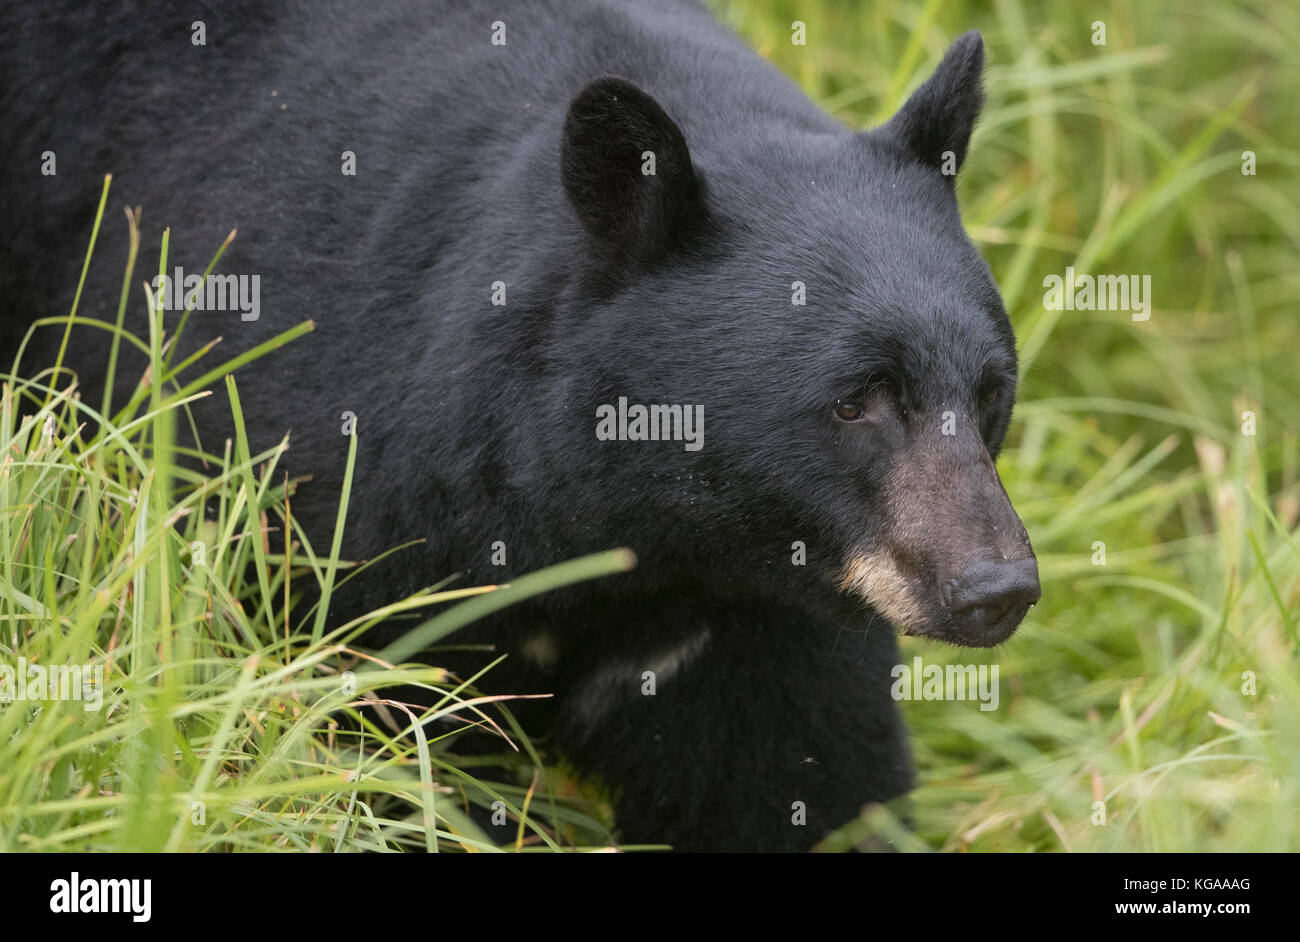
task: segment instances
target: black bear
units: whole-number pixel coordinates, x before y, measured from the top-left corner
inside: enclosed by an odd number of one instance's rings
[[[347,449],[340,416],[357,415],[358,462],[344,555],[361,559],[417,537],[425,539],[334,599],[338,614],[372,607],[456,572],[465,584],[496,582],[589,552],[628,545],[640,560],[634,572],[555,592],[471,629],[512,655],[487,681],[508,692],[554,691],[554,706],[534,722],[578,769],[611,787],[621,839],[691,849],[804,850],[869,804],[905,794],[914,780],[904,726],[889,691],[898,631],[966,645],[991,646],[1009,637],[1039,594],[1035,556],[994,468],[1016,394],[1015,340],[990,271],[963,231],[953,185],[982,102],[982,39],[967,32],[888,124],[858,133],[830,118],[698,5],[684,0],[491,0],[487,2],[230,2],[206,7],[53,1],[0,12],[4,189],[0,249],[6,361],[31,316],[68,309],[103,174],[114,173],[113,195],[81,310],[113,312],[125,250],[119,207],[141,205],[154,224],[140,259],[155,258],[160,226],[172,225],[171,257],[199,271],[232,227],[239,231],[219,270],[258,281],[223,310],[194,315],[190,347],[220,334],[233,353],[312,317],[317,331],[237,374],[257,449],[292,431],[288,470],[314,475],[293,504],[311,536],[326,546]],[[92,384],[103,350],[89,342],[70,359]],[[198,418],[219,436],[229,407],[214,400]]]

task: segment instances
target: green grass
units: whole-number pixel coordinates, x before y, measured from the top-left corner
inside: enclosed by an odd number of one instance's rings
[[[999,470],[1039,552],[1045,598],[1013,639],[994,651],[961,651],[905,638],[903,660],[998,664],[1002,682],[998,711],[952,702],[904,703],[921,774],[908,832],[885,809],[871,809],[825,845],[844,848],[875,833],[908,850],[1300,850],[1300,533],[1300,332],[1293,315],[1300,290],[1300,141],[1292,104],[1300,79],[1300,9],[1285,2],[1059,4],[806,0],[728,0],[716,4],[743,35],[834,114],[863,129],[886,119],[962,30],[981,28],[989,50],[988,104],[959,183],[965,221],[1002,287],[1022,349],[1022,396]],[[388,651],[382,668],[351,645],[372,618],[338,627],[287,605],[305,581],[328,593],[356,569],[300,534],[291,560],[272,553],[263,532],[288,526],[293,485],[276,468],[283,447],[251,455],[242,433],[196,473],[176,441],[187,403],[224,383],[243,427],[230,363],[211,350],[195,361],[172,363],[173,336],[128,337],[120,330],[135,259],[126,263],[120,308],[43,319],[44,329],[106,330],[112,347],[137,342],[152,356],[151,376],[126,403],[82,401],[67,376],[29,363],[4,379],[0,440],[0,661],[103,666],[102,710],[63,700],[0,705],[0,850],[484,850],[494,843],[465,816],[468,805],[504,801],[517,849],[604,846],[609,822],[604,805],[554,767],[531,779],[535,755],[502,703],[483,703],[468,679],[410,661],[415,645]],[[616,553],[519,580],[508,589],[432,587],[373,614],[415,613],[442,603],[415,640],[429,643],[514,598],[630,565]],[[1041,280],[1070,266],[1081,272],[1151,274],[1155,303],[1150,321],[1135,323],[1125,313],[1045,311]],[[479,782],[475,763],[448,754],[448,717],[501,729],[508,782]],[[404,682],[434,691],[435,707],[410,708],[390,696]],[[263,356],[312,328],[307,322],[253,353]],[[807,23],[808,45],[790,45],[791,21]],[[1240,173],[1242,151],[1256,153],[1257,175]],[[1095,20],[1107,24],[1107,46],[1090,43]],[[1244,411],[1256,413],[1255,435],[1242,434]]]
[[[543,570],[502,587],[430,588],[328,631],[322,608],[293,609],[304,583],[314,583],[323,600],[359,569],[337,557],[357,443],[353,435],[332,551],[319,554],[288,513],[295,484],[276,471],[287,441],[262,454],[250,454],[233,368],[312,329],[308,321],[248,354],[208,368],[215,350],[172,366],[175,332],[164,340],[160,309],[145,340],[121,330],[139,240],[136,218],[128,218],[132,246],[115,321],[71,315],[41,320],[42,329],[64,325],[64,341],[52,369],[6,373],[0,412],[0,662],[24,674],[22,697],[16,675],[0,710],[0,850],[262,850],[538,849],[608,845],[607,810],[576,795],[561,775],[532,776],[540,760],[511,717],[506,698],[479,696],[474,681],[409,659],[474,618],[554,587],[627,569],[635,562],[627,551],[614,551]],[[151,356],[149,373],[122,408],[84,401],[70,373],[58,369],[70,330],[109,330],[112,360],[121,343],[137,344]],[[174,433],[187,405],[223,382],[234,411],[235,437],[198,472]],[[373,655],[354,649],[353,640],[382,618],[440,606],[439,614],[416,623],[406,641]],[[463,759],[447,753],[456,733],[472,728],[494,729],[502,739],[502,755]],[[28,665],[78,665],[94,683],[75,679],[43,698]],[[467,815],[471,805],[494,808],[509,825],[489,838]],[[288,526],[296,539],[289,559],[270,551],[269,531]],[[508,782],[483,782],[472,773],[485,764],[506,769]],[[402,684],[426,690],[426,707],[396,699]],[[158,268],[166,271],[166,232]]]
[[[958,185],[966,226],[994,270],[1016,329],[1023,363],[1020,402],[999,470],[1039,553],[1044,597],[1015,637],[989,653],[903,640],[904,661],[999,664],[1003,696],[996,712],[957,702],[905,702],[923,784],[914,795],[915,834],[904,833],[883,809],[872,810],[827,846],[843,846],[873,830],[918,850],[1300,850],[1300,684],[1298,667],[1300,399],[1296,302],[1300,294],[1300,133],[1293,106],[1300,79],[1300,9],[1288,3],[949,3],[732,0],[717,5],[743,35],[851,127],[881,123],[929,73],[948,41],[967,29],[980,28],[987,46],[989,100]],[[1134,323],[1126,313],[1045,311],[1042,279],[1071,265],[1079,272],[1150,274],[1155,304],[1150,321]],[[807,23],[807,46],[791,45],[790,23]],[[1105,22],[1107,45],[1092,45],[1092,23]],[[1240,172],[1245,150],[1256,153],[1257,175]],[[1245,411],[1256,413],[1255,435],[1242,434]],[[1105,543],[1105,565],[1094,565],[1094,543]]]

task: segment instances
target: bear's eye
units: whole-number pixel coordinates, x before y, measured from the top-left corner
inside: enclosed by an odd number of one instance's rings
[[[990,383],[984,387],[980,394],[980,401],[983,406],[992,406],[998,399],[1001,393],[1001,385],[994,383]]]
[[[856,422],[864,418],[866,414],[865,406],[857,400],[841,398],[835,402],[834,411],[836,418],[845,422]]]

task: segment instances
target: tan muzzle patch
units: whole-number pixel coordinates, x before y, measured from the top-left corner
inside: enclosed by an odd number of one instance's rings
[[[923,608],[914,595],[908,578],[902,573],[892,555],[885,551],[860,552],[851,557],[841,574],[840,589],[858,595],[893,624],[898,630],[906,632],[920,627],[924,621]]]

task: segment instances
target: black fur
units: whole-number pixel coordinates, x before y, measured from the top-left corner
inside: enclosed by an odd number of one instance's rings
[[[635,573],[558,592],[470,630],[515,655],[489,680],[510,692],[556,691],[555,712],[536,720],[578,767],[615,787],[622,838],[692,849],[804,849],[872,802],[901,796],[913,782],[905,731],[888,691],[898,652],[890,625],[837,586],[855,546],[895,539],[881,509],[887,477],[942,409],[970,418],[960,468],[996,456],[1014,400],[1014,340],[989,270],[964,234],[950,178],[938,171],[944,149],[963,159],[980,104],[981,39],[967,33],[899,115],[877,132],[845,129],[692,2],[583,0],[225,2],[211,6],[49,1],[0,12],[3,212],[0,240],[5,364],[31,317],[68,310],[103,174],[114,173],[112,198],[81,311],[111,320],[126,252],[122,206],[144,206],[141,274],[154,264],[161,226],[172,226],[172,262],[200,272],[231,227],[240,231],[220,270],[262,275],[261,320],[196,313],[186,348],[220,334],[226,357],[310,317],[316,332],[237,375],[256,449],[292,430],[289,471],[314,475],[293,505],[320,548],[327,545],[347,449],[340,414],[357,413],[359,456],[345,554],[365,558],[408,538],[428,539],[334,601],[338,617],[378,605],[458,571],[464,584],[499,581],[575,556],[626,544],[641,560]],[[623,397],[634,403],[703,404],[706,442],[699,452],[675,442],[597,442],[596,407]],[[887,391],[885,418],[851,427],[834,419],[832,404],[867,388]],[[938,515],[933,540],[963,548],[978,536],[961,515]],[[229,431],[222,395],[199,410],[209,449]],[[104,345],[98,336],[74,350],[72,362],[93,387]],[[917,586],[943,578],[943,547],[917,555]],[[682,663],[644,697],[641,674],[673,653]],[[524,642],[547,634],[557,657],[544,665],[519,655]],[[38,174],[45,150],[57,153],[58,176]],[[205,20],[208,46],[191,46],[193,20]],[[358,175],[340,174],[342,151],[356,151]],[[507,544],[507,568],[488,564],[496,540]],[[793,281],[807,283],[807,306],[791,305]],[[506,23],[506,46],[489,44],[494,20]],[[506,282],[507,306],[490,304],[493,282]],[[793,542],[807,544],[807,566],[791,565]],[[909,512],[923,527],[934,511],[922,500]],[[656,176],[640,172],[645,150],[656,152]],[[806,803],[807,825],[792,824],[792,803]],[[993,403],[981,401],[989,382],[1007,387]],[[994,493],[986,474],[971,503]],[[131,324],[143,334],[138,291]]]

